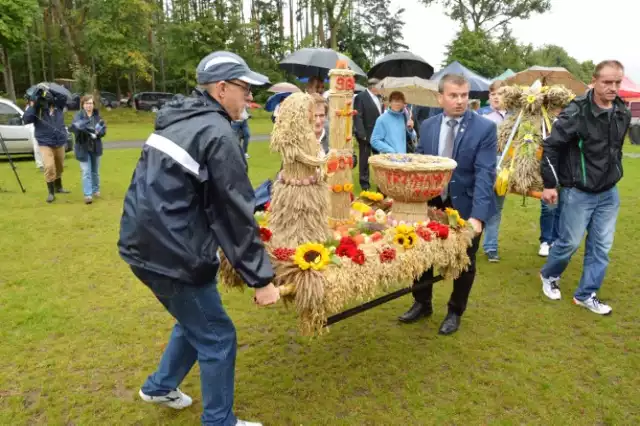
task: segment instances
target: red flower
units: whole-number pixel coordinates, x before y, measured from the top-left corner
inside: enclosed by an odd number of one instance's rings
[[[270,209],[270,201],[267,201],[264,206],[265,211],[269,211]]]
[[[342,244],[337,247],[336,251],[336,255],[342,257],[346,257],[353,258],[358,250],[356,246],[354,245],[342,245]]]
[[[357,246],[356,242],[350,237],[348,236],[346,237],[342,237],[339,244],[341,246],[350,246],[357,247]]]
[[[260,227],[259,231],[260,237],[263,242],[269,242],[272,236],[272,232],[269,229],[262,227]]]
[[[419,226],[417,229],[417,233],[423,240],[427,241],[431,241],[432,235],[432,234],[427,226]]]
[[[352,261],[357,264],[362,265],[364,264],[366,259],[365,256],[364,252],[362,250],[358,249],[359,250],[356,250],[354,255],[351,258]]]
[[[396,250],[393,248],[385,248],[380,254],[380,260],[382,263],[389,262],[393,261],[396,257]]]
[[[352,203],[355,199],[354,194],[352,193],[350,193],[350,200]]]
[[[449,227],[447,226],[434,221],[431,221],[427,226],[427,228],[431,229],[437,236],[438,238],[443,239],[447,239],[449,234]]]
[[[273,251],[273,255],[280,261],[288,261],[294,255],[296,251],[295,249],[285,248],[277,248]]]

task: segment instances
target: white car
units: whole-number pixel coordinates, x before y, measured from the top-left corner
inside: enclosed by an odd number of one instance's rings
[[[22,118],[24,113],[22,109],[9,100],[0,97],[0,135],[5,144],[10,155],[25,154],[33,155],[37,145],[34,134],[34,124],[24,124]],[[73,140],[70,134],[65,149],[66,153],[71,150],[73,146]],[[6,156],[4,149],[0,145],[0,156]]]

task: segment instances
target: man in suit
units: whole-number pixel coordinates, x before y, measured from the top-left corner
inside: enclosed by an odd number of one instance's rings
[[[370,188],[369,177],[369,166],[368,159],[372,153],[377,154],[371,147],[370,142],[376,120],[383,113],[382,106],[382,102],[375,87],[379,83],[378,79],[373,78],[368,80],[368,89],[356,95],[354,103],[354,108],[358,113],[354,118],[354,126],[355,134],[359,147],[359,177],[360,185],[363,190],[367,190]]]
[[[457,166],[448,185],[441,195],[428,203],[437,208],[454,207],[460,215],[472,225],[476,233],[472,244],[467,253],[471,261],[468,270],[462,273],[453,283],[453,290],[448,305],[448,313],[441,325],[439,334],[449,335],[457,331],[474,281],[476,269],[476,255],[484,223],[496,213],[494,189],[496,173],[497,133],[496,124],[468,109],[469,84],[464,76],[449,73],[439,81],[439,102],[443,109],[442,113],[428,119],[421,125],[420,138],[417,153],[449,157],[457,161]],[[432,284],[425,288],[414,290],[413,294],[415,302],[411,308],[398,319],[403,322],[410,323],[432,314]],[[429,280],[434,274],[432,268],[414,282],[414,286]]]

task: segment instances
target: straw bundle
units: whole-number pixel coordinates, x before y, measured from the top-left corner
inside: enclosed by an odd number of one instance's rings
[[[309,241],[325,241],[329,234],[327,223],[328,209],[328,186],[319,170],[324,164],[326,159],[318,157],[318,142],[315,137],[312,124],[314,100],[310,95],[302,93],[294,93],[280,105],[279,118],[273,129],[270,148],[279,153],[283,160],[283,169],[273,186],[272,192],[270,226],[276,243],[280,245],[297,245]]]

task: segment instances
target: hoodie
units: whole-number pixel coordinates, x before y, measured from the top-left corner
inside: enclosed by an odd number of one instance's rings
[[[132,266],[173,278],[188,285],[205,285],[214,281],[219,267],[218,249],[220,248],[244,281],[252,288],[264,287],[272,281],[274,274],[268,255],[259,236],[258,227],[254,219],[255,195],[247,174],[247,163],[230,124],[230,118],[221,106],[206,93],[198,91],[193,98],[177,97],[158,112],[154,131],[144,145],[124,201],[118,245],[120,256]]]
[[[389,108],[386,112],[377,119],[374,128],[371,138],[371,145],[373,149],[381,153],[406,153],[407,137],[416,138],[415,130],[409,130],[406,125],[407,121],[404,111],[396,112]]]

